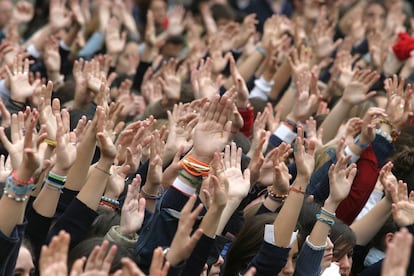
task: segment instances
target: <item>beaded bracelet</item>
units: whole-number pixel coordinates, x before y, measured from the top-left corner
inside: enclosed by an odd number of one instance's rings
[[[108,198],[110,197],[102,196],[101,199],[101,201],[107,202],[112,204],[116,206],[117,207],[121,206],[120,205],[119,201],[114,199]]]
[[[326,219],[322,217],[321,216],[320,214],[316,214],[316,218],[318,221],[322,221],[321,222],[326,224],[331,227],[335,224],[335,220],[327,219]]]
[[[271,200],[279,203],[283,203],[288,196],[288,194],[275,194],[272,188],[272,186],[269,186],[267,189],[268,196]]]
[[[179,173],[179,175],[192,184],[192,185],[197,186],[201,184],[202,182],[202,177],[197,177],[197,180],[194,179],[185,175],[183,172],[183,170],[180,170]]]
[[[19,203],[27,201],[27,200],[29,197],[30,196],[26,195],[22,197],[16,197],[9,193],[6,188],[4,188],[3,193],[6,197],[10,199],[15,201],[15,202]]]

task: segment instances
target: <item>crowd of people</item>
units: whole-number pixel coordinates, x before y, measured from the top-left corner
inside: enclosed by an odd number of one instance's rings
[[[107,0],[0,0],[0,142],[0,275],[151,275],[225,275],[309,275],[313,276],[384,275],[402,276],[414,274],[414,85],[414,6],[412,1],[400,0]]]

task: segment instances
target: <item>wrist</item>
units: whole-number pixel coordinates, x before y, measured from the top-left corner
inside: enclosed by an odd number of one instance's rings
[[[63,176],[67,176],[69,169],[60,168],[58,165],[55,165],[51,170],[51,172],[57,175]]]
[[[108,174],[110,170],[114,160],[114,158],[110,157],[106,157],[102,155],[101,156],[99,160],[96,164],[99,168],[108,172]]]
[[[331,213],[335,213],[338,206],[339,206],[340,202],[335,202],[329,197],[328,197],[323,206],[323,208],[327,211]]]

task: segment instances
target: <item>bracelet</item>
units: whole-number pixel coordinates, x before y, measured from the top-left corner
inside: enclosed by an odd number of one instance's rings
[[[11,190],[14,194],[19,195],[24,195],[28,193],[29,192],[33,191],[33,190],[35,186],[34,184],[24,185],[22,185],[16,182],[11,175],[6,179],[5,188]]]
[[[121,206],[120,205],[119,201],[105,196],[102,196],[101,199],[101,201],[113,204],[114,205],[117,207]]]
[[[44,186],[45,184],[47,189],[48,188],[52,190],[57,191],[61,193],[63,193],[62,190],[64,186],[64,182],[63,184],[57,183],[53,181],[49,180],[51,179],[46,179],[44,182]]]
[[[316,214],[316,219],[321,222],[326,224],[331,227],[335,224],[335,220],[328,219],[322,218],[320,214]]]
[[[384,119],[380,119],[379,122],[379,124],[385,124],[391,127],[392,128],[394,127],[392,125],[389,121],[389,120]]]
[[[273,197],[269,192],[268,194],[268,198],[273,201],[279,203],[284,203],[285,201],[285,199]]]
[[[12,178],[16,181],[15,182],[21,185],[26,185],[35,183],[34,182],[34,178],[32,177],[29,178],[29,180],[25,181],[18,178],[16,172],[16,170],[13,170],[11,174]]]
[[[152,195],[145,192],[143,188],[145,187],[142,187],[140,191],[141,194],[143,198],[151,200],[157,200],[161,199],[161,198],[163,194],[163,192],[161,192],[157,195]]]
[[[99,202],[99,206],[102,207],[106,207],[104,208],[108,207],[113,211],[117,211],[115,210],[119,209],[117,206],[109,202],[103,201],[102,200]]]
[[[299,193],[300,194],[305,195],[305,191],[302,191],[302,190],[301,186],[299,189],[294,187],[295,186],[290,186],[289,190],[293,192]]]
[[[47,138],[43,140],[45,141],[44,142],[48,145],[52,147],[56,147],[57,143],[57,141],[55,140],[49,139],[51,138]]]
[[[104,170],[100,168],[96,165],[95,164],[94,168],[97,169],[97,170],[102,172],[103,173],[109,175],[107,176],[112,176],[112,174],[111,173]]]
[[[66,182],[67,176],[61,176],[56,174],[52,172],[50,172],[48,173],[48,177],[49,177],[56,180],[63,182]]]
[[[287,198],[288,197],[288,193],[284,194],[278,194],[274,193],[272,185],[271,187],[270,185],[267,189],[268,195],[276,199],[283,199],[283,200]]]
[[[210,171],[210,165],[197,160],[190,156],[188,156],[183,159],[180,162],[184,170],[188,172],[190,175],[198,177],[200,176],[207,177]]]
[[[333,219],[337,218],[336,217],[336,214],[334,213],[332,213],[328,211],[322,207],[321,206],[321,211],[320,209],[321,214],[325,215]]]
[[[265,49],[264,48],[260,46],[256,46],[256,51],[260,53],[263,57],[267,57],[267,53]]]
[[[183,170],[180,170],[179,173],[179,175],[192,184],[192,185],[197,186],[201,184],[202,182],[202,177],[197,177],[196,176],[197,180],[194,179],[185,175],[183,172]]]
[[[3,191],[3,195],[4,195],[8,198],[15,201],[15,202],[19,203],[27,201],[27,200],[29,197],[30,196],[26,195],[22,197],[16,197],[9,193],[6,188],[5,187]]]

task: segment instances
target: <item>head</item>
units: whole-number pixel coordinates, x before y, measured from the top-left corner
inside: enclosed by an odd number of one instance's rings
[[[211,6],[211,9],[212,15],[218,27],[223,26],[233,21],[234,21],[235,17],[234,13],[229,5],[223,4],[215,4]]]
[[[245,269],[248,264],[258,252],[263,241],[264,234],[265,224],[272,224],[274,221],[277,214],[275,213],[266,213],[255,216],[246,219],[246,221],[243,227],[232,244],[226,256],[226,262],[223,274],[226,275],[238,275],[239,272]]]
[[[19,250],[18,257],[16,262],[15,271],[15,276],[25,276],[34,275],[35,271],[35,265],[34,267],[32,252],[31,247],[28,241],[27,240],[23,240],[23,242]]]
[[[87,235],[88,238],[97,237],[104,237],[108,231],[109,231],[112,226],[121,224],[120,223],[120,216],[118,212],[116,212],[101,208],[99,208],[97,212],[99,213],[99,215],[92,224]]]
[[[392,161],[394,165],[392,171],[398,180],[401,180],[407,183],[408,192],[413,191],[414,189],[414,170],[412,169],[414,165],[414,147],[406,147],[402,149],[393,156]]]
[[[173,58],[177,57],[180,53],[184,46],[184,41],[185,43],[184,37],[180,35],[176,35],[178,36],[171,36],[167,38],[163,46],[161,47],[160,52],[165,58]]]
[[[72,267],[73,263],[78,259],[84,257],[88,257],[92,251],[96,246],[100,246],[104,240],[103,236],[87,239],[82,241],[78,244],[69,252],[68,261],[68,267]],[[121,258],[128,257],[134,260],[134,258],[130,252],[124,247],[118,246],[115,256],[111,265],[110,273],[113,273],[122,268]],[[115,244],[109,241],[108,251]]]
[[[131,70],[130,66],[134,66],[134,64],[131,64],[131,56],[136,55],[140,56],[139,55],[139,51],[138,44],[135,42],[131,41],[126,44],[121,54],[119,55],[116,66],[116,72],[119,74],[128,74]]]
[[[150,4],[149,9],[153,12],[155,23],[157,26],[158,27],[162,27],[167,17],[167,5],[166,1],[160,0],[152,0]]]
[[[387,11],[383,2],[384,1],[378,0],[370,0],[364,10],[363,16],[363,20],[367,25],[367,31],[370,32],[378,30],[378,31],[383,29],[385,25],[386,15],[387,15]]]
[[[347,276],[350,274],[352,265],[352,259],[353,249],[356,243],[356,237],[354,233],[351,228],[340,220],[337,220],[331,230],[330,238],[334,245],[333,252],[333,257],[332,261],[337,262],[340,268],[340,272],[341,276]]]

